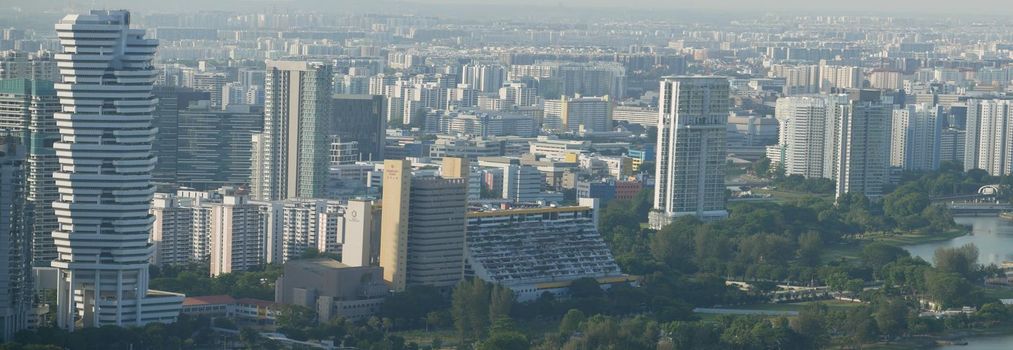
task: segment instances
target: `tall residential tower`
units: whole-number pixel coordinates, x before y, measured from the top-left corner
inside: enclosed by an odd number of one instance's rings
[[[53,145],[60,164],[53,178],[61,196],[53,203],[58,224],[53,236],[58,255],[51,265],[59,271],[57,298],[57,322],[60,327],[68,329],[109,325],[141,325],[153,322],[173,322],[178,315],[184,295],[148,290],[148,266],[154,247],[148,240],[153,221],[149,210],[154,191],[150,175],[156,160],[150,149],[157,130],[151,126],[156,100],[151,92],[157,71],[151,65],[158,41],[144,38],[144,30],[130,28],[130,14],[126,11],[95,11],[85,15],[67,15],[55,26],[64,52],[55,56],[64,81],[55,85],[63,111],[54,115],[61,139]]]
[[[331,65],[301,61],[269,61],[267,63],[263,133],[253,135],[254,159],[251,178],[251,199],[269,201],[300,197],[307,198],[324,198],[328,173],[329,129],[328,122],[331,99]]]
[[[679,76],[665,78],[661,81],[660,92],[657,150],[656,181],[654,207],[650,216],[651,227],[657,229],[669,223],[677,216],[692,215],[705,219],[717,219],[726,217],[724,173],[726,153],[725,145],[726,129],[729,106],[729,83],[725,77],[701,77]]]

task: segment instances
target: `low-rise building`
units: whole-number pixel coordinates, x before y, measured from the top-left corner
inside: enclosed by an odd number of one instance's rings
[[[378,266],[350,266],[331,259],[292,260],[285,264],[283,274],[276,282],[275,302],[283,304],[292,304],[306,307],[317,312],[318,320],[325,322],[338,316],[348,319],[362,319],[376,314],[390,291],[383,279],[383,268]]]

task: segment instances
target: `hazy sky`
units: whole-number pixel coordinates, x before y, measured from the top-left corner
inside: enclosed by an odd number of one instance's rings
[[[79,8],[125,8],[140,11],[191,11],[197,9],[209,10],[287,8],[306,10],[311,9],[321,9],[325,12],[362,11],[398,11],[445,13],[449,11],[463,11],[494,16],[511,13],[521,13],[532,8],[573,11],[592,7],[597,9],[622,7],[632,11],[657,11],[701,10],[728,12],[757,12],[827,14],[841,13],[870,14],[880,13],[893,15],[914,14],[955,14],[966,15],[981,14],[992,15],[1013,13],[1013,0],[776,0],[587,0],[353,0],[111,0],[0,0],[0,8],[19,7],[35,10],[56,10],[70,7]],[[503,11],[481,11],[488,8],[507,9]]]

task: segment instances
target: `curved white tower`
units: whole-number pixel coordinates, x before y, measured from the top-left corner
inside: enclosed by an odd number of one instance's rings
[[[55,56],[64,83],[54,84],[63,112],[54,114],[61,138],[54,146],[59,162],[59,170],[53,174],[60,196],[53,204],[59,226],[53,233],[57,256],[51,265],[60,271],[57,319],[59,325],[67,329],[108,325],[140,325],[151,322],[173,322],[178,314],[183,295],[148,291],[148,260],[154,250],[148,239],[153,220],[149,210],[154,190],[151,181],[151,172],[155,163],[151,150],[156,130],[152,126],[152,115],[156,101],[151,92],[156,73],[151,63],[158,41],[143,38],[145,30],[129,28],[130,16],[128,11],[93,11],[87,15],[67,15],[55,27],[64,52]]]

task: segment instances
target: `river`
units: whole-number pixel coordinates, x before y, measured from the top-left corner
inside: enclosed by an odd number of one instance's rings
[[[983,264],[999,264],[1004,261],[1013,261],[1013,222],[1004,220],[997,217],[955,217],[955,223],[972,227],[969,234],[945,241],[913,245],[904,247],[913,255],[918,256],[929,262],[933,261],[934,251],[940,247],[958,247],[968,243],[974,243],[980,251],[979,262]],[[1013,335],[1006,336],[971,338],[967,338],[968,346],[945,346],[937,349],[954,350],[1008,350],[1013,349]]]
[[[1006,350],[1013,349],[1013,336],[1000,336],[996,337],[990,337],[972,338],[964,339],[969,343],[966,345],[960,345],[944,346],[935,349],[950,350]]]
[[[997,217],[956,217],[955,222],[961,225],[971,226],[972,230],[969,234],[945,241],[919,244],[904,247],[914,256],[918,256],[929,262],[933,262],[934,251],[940,247],[958,247],[968,243],[974,243],[980,251],[979,262],[983,264],[999,264],[1004,261],[1013,261],[1013,222],[1003,220]]]

